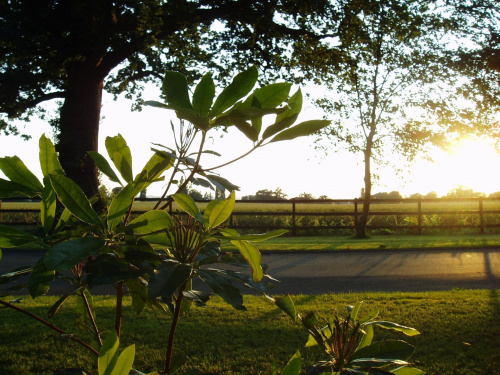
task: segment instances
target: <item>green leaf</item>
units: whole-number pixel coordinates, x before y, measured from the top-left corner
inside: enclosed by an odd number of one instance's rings
[[[292,96],[288,101],[288,108],[283,112],[278,115],[276,119],[276,122],[280,122],[286,118],[291,117],[300,113],[302,109],[303,99],[302,93],[300,87]]]
[[[283,130],[288,128],[289,127],[294,124],[298,117],[298,113],[289,117],[285,118],[280,121],[278,121],[266,128],[264,132],[262,137],[264,140]]]
[[[281,373],[281,375],[299,375],[301,370],[302,364],[302,359],[299,351],[297,351],[290,359],[289,361]]]
[[[252,89],[257,81],[258,75],[257,67],[253,66],[247,70],[238,74],[233,80],[230,85],[227,86],[217,98],[209,114],[212,119],[218,116],[233,105],[240,99],[247,95]]]
[[[170,71],[166,71],[165,75],[162,88],[167,100],[168,104],[183,109],[193,109],[189,98],[189,94],[187,80],[183,74],[176,72]]]
[[[222,177],[215,175],[207,175],[203,174],[206,178],[220,190],[223,191],[227,190],[232,191],[239,191],[239,186],[237,186],[233,184],[226,179]]]
[[[24,196],[31,198],[40,195],[40,192],[37,190],[33,190],[23,185],[18,184],[14,182],[0,178],[0,198],[4,198]]]
[[[355,352],[350,361],[357,364],[357,365],[363,363],[363,368],[367,369],[374,366],[379,366],[385,363],[386,364],[396,361],[405,361],[414,353],[414,346],[402,340],[386,340],[375,342]],[[373,361],[374,364],[369,363]]]
[[[134,196],[134,187],[130,182],[126,187],[119,192],[113,199],[110,205],[108,213],[108,229],[111,231],[115,229],[129,209],[133,202]]]
[[[173,165],[174,158],[170,156],[167,152],[155,150],[155,153],[146,164],[140,174],[138,174],[134,180],[134,196],[135,196],[145,189],[153,182],[160,177],[163,172],[168,169]]]
[[[33,242],[41,242],[41,239],[37,237],[19,230],[13,228],[8,226],[0,225],[0,248],[12,248],[27,244]]]
[[[50,308],[48,312],[48,315],[49,319],[53,318],[57,313],[60,309],[65,301],[72,295],[76,292],[74,291],[70,291],[72,292],[69,292],[60,297]]]
[[[362,338],[359,344],[358,345],[357,350],[359,350],[367,346],[371,345],[374,337],[374,332],[372,324],[362,328],[365,333]]]
[[[124,349],[117,359],[116,364],[112,367],[112,371],[108,374],[113,375],[118,375],[129,374],[130,371],[133,365],[134,360],[135,356],[135,344],[134,344]],[[108,372],[106,370],[106,375]]]
[[[283,131],[275,136],[270,142],[276,142],[286,140],[291,140],[300,137],[309,135],[314,133],[330,125],[331,121],[329,120],[309,120],[301,123],[289,129]]]
[[[231,240],[231,243],[235,245],[241,254],[249,264],[251,269],[254,282],[258,282],[263,279],[264,274],[261,265],[261,255],[259,251],[255,246],[250,243],[246,241],[236,240]],[[233,238],[237,232],[233,230],[227,229],[221,232],[225,236],[231,235]]]
[[[413,328],[404,326],[396,323],[385,321],[374,321],[366,324],[375,324],[383,328],[395,330],[403,333],[407,335],[408,336],[414,336],[419,334],[421,333],[417,330]]]
[[[39,296],[44,295],[48,292],[51,283],[55,277],[55,271],[47,269],[45,264],[43,258],[35,264],[27,282],[27,287],[31,297],[35,298]]]
[[[236,309],[241,310],[246,310],[246,308],[243,304],[243,298],[239,290],[232,284],[231,280],[227,277],[217,273],[216,270],[204,269],[200,269],[196,271],[200,277],[213,291],[215,293],[222,297],[224,300]]]
[[[199,115],[204,117],[207,116],[212,105],[214,99],[215,93],[215,85],[211,76],[211,73],[206,73],[203,77],[198,84],[195,89],[193,97],[193,108]]]
[[[53,144],[51,140],[46,137],[43,133],[39,140],[39,156],[41,169],[44,177],[46,177],[50,174],[60,174],[64,175],[64,172],[58,158],[57,153]]]
[[[235,204],[235,195],[234,190],[227,199],[223,200],[215,200],[209,203],[206,208],[203,219],[207,223],[207,227],[210,229],[218,226],[229,218],[234,208]]]
[[[130,296],[132,300],[132,307],[136,314],[140,314],[144,310],[146,303],[149,299],[148,293],[147,286],[139,277],[134,279],[130,279],[126,281],[127,288]]]
[[[167,260],[162,263],[151,276],[148,285],[149,297],[154,298],[161,296],[169,299],[179,287],[190,278],[192,270],[192,265],[181,263],[171,260]]]
[[[92,208],[90,203],[83,192],[77,184],[67,177],[60,175],[48,175],[53,188],[62,204],[76,217],[85,223],[92,224],[102,227],[104,226],[96,212]]]
[[[245,120],[229,116],[230,120],[238,130],[239,130],[248,138],[253,142],[255,142],[258,140],[259,134],[255,128],[247,122]]]
[[[423,375],[426,373],[425,372],[416,368],[409,367],[403,366],[405,367],[400,367],[391,371],[391,373],[398,375]]]
[[[100,153],[93,151],[86,151],[93,160],[97,166],[100,171],[101,172],[108,177],[111,181],[116,182],[123,186],[120,180],[106,159]]]
[[[288,294],[287,296],[275,298],[274,301],[277,306],[284,311],[287,315],[291,317],[292,320],[295,320],[297,315],[296,310],[294,303],[292,299]]]
[[[203,222],[203,218],[200,212],[198,207],[192,197],[186,194],[181,193],[177,193],[172,196],[172,197],[177,204],[189,215],[201,222]]]
[[[275,84],[270,84],[255,90],[253,93],[258,100],[262,108],[274,108],[284,102],[288,97],[292,84],[290,83],[273,83]]]
[[[42,193],[43,186],[38,179],[25,165],[16,155],[12,157],[6,157],[0,158],[0,170],[13,182],[26,187],[34,191]]]
[[[62,230],[65,226],[65,225],[71,217],[72,214],[71,213],[67,208],[65,208],[62,213],[57,224],[56,225],[54,229],[54,233],[57,233]]]
[[[153,210],[145,213],[130,222],[128,226],[132,227],[135,234],[140,235],[166,230],[172,228],[174,224],[173,220],[168,213],[162,210]]]
[[[363,301],[359,301],[352,309],[350,312],[350,318],[352,322],[355,322],[357,319],[358,313],[360,309],[362,304],[363,304]]]
[[[44,179],[45,186],[42,192],[42,198],[40,210],[41,221],[44,229],[45,233],[49,233],[51,229],[55,219],[56,207],[56,195],[47,176]]]
[[[105,339],[101,348],[99,352],[98,363],[98,371],[99,375],[107,375],[111,373],[106,369],[110,368],[111,370],[114,366],[118,358],[118,354],[119,340],[116,332],[113,330]]]
[[[106,243],[103,239],[92,237],[84,237],[71,240],[54,245],[45,255],[44,259],[47,269],[59,271],[68,270],[80,262],[86,260],[88,257],[97,255],[100,248]]]
[[[133,181],[132,164],[132,158],[130,150],[125,140],[120,133],[116,137],[106,137],[105,144],[108,154],[110,158],[121,175],[127,183]]]
[[[99,254],[95,259],[88,260],[85,268],[88,274],[87,280],[90,289],[100,285],[108,285],[138,277],[144,273],[144,271],[132,265],[124,259],[120,258],[114,253]]]
[[[227,234],[226,239],[231,240],[236,240],[252,242],[260,242],[283,235],[283,234],[288,232],[288,230],[281,229],[261,234],[255,234],[239,235],[235,236],[233,232],[229,232],[224,229],[219,232]]]

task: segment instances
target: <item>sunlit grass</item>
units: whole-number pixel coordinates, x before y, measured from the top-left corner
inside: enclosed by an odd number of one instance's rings
[[[405,339],[417,347],[413,360],[428,374],[451,375],[484,375],[497,374],[500,363],[500,299],[498,290],[455,290],[444,292],[406,293],[361,293],[294,296],[298,311],[304,313],[315,310],[327,318],[334,309],[343,312],[344,306],[363,299],[365,312],[376,308],[380,310],[380,317],[417,328],[421,335]],[[216,297],[206,309],[194,308],[181,318],[175,350],[189,355],[187,367],[219,374],[270,374],[274,363],[281,369],[298,348],[308,363],[321,359],[320,352],[314,348],[305,349],[306,332],[262,297],[244,296],[248,311],[236,311]],[[74,343],[61,340],[55,332],[9,309],[0,309],[0,374],[53,374],[56,370],[68,367],[82,367],[95,373],[95,358]],[[148,310],[137,316],[132,312],[128,298],[125,302],[125,315],[121,348],[136,343],[136,368],[145,371],[161,369],[171,316]],[[113,329],[113,299],[109,297],[95,297],[97,321],[103,333]],[[45,317],[48,308],[58,297],[41,297],[33,301],[27,298],[20,306]],[[72,308],[68,305],[53,319],[54,323],[73,333],[81,334],[73,324]],[[402,337],[379,329],[375,337]]]

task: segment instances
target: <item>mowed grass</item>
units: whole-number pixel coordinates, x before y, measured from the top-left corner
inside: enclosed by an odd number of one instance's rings
[[[381,329],[376,330],[376,338],[403,338],[417,347],[412,360],[429,375],[488,375],[500,373],[500,295],[499,290],[454,290],[445,292],[405,293],[372,293],[330,294],[314,296],[303,295],[293,296],[298,310],[302,314],[315,310],[323,317],[329,317],[335,309],[343,313],[346,304],[364,301],[363,312],[379,309],[381,318],[417,328],[422,334],[409,338]],[[317,348],[303,348],[308,335],[297,322],[293,322],[267,300],[254,296],[244,296],[248,311],[237,311],[215,297],[205,309],[194,308],[182,317],[177,333],[176,352],[189,356],[186,367],[219,374],[270,374],[274,365],[281,369],[298,348],[308,364],[324,358]],[[96,374],[96,358],[85,349],[72,342],[60,338],[58,334],[27,317],[10,309],[0,309],[0,374],[53,374],[58,370],[69,367],[80,367]],[[162,369],[171,315],[149,310],[138,316],[131,310],[130,300],[126,299],[121,349],[131,344],[136,343],[136,368],[142,371]],[[113,327],[113,299],[109,297],[93,297],[97,308],[96,319],[105,336]],[[70,332],[89,339],[91,334],[82,334],[74,325],[74,299],[51,321]],[[33,301],[28,298],[19,305],[45,318],[49,306],[56,301],[56,297],[41,297]]]
[[[256,246],[262,251],[340,251],[371,250],[392,250],[437,249],[472,248],[500,247],[500,234],[447,234],[445,235],[384,235],[372,236],[366,239],[356,239],[350,236],[283,236],[270,239],[264,242],[256,243]],[[223,243],[222,249],[228,251],[233,251],[237,249],[230,243]]]

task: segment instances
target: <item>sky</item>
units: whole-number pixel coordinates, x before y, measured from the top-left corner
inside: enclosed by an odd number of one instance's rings
[[[257,150],[243,159],[218,170],[221,176],[240,187],[237,198],[252,194],[261,189],[280,189],[291,198],[305,192],[317,197],[324,195],[336,199],[351,199],[359,196],[363,183],[363,173],[362,156],[344,152],[326,152],[314,149],[314,136],[274,143]],[[418,161],[400,175],[394,172],[394,166],[385,167],[379,170],[380,177],[373,187],[373,193],[397,190],[405,197],[415,193],[425,194],[435,190],[440,197],[459,185],[488,194],[500,190],[500,156],[490,139],[462,140],[447,151],[433,150],[430,155],[435,162]],[[115,102],[111,95],[104,94],[99,140],[99,151],[107,157],[104,142],[106,137],[122,134],[132,151],[134,175],[139,173],[142,167],[152,155],[151,142],[172,146],[173,142],[170,131],[170,120],[176,120],[171,111],[145,106],[142,112],[131,112],[132,101],[122,98]],[[34,120],[24,128],[33,138],[29,141],[24,141],[19,137],[0,135],[0,157],[18,155],[35,174],[41,178],[41,173],[38,161],[38,139],[43,133],[52,138],[51,128],[41,120]],[[201,160],[201,165],[206,169],[236,158],[252,148],[252,142],[235,129],[231,129],[228,133],[214,132],[206,147],[222,154],[219,159],[205,154]],[[323,113],[306,102],[298,122],[322,118]],[[147,88],[143,96],[145,100],[159,100],[159,90],[152,86]],[[160,196],[166,184],[159,182],[148,188],[148,196]],[[104,179],[105,183],[110,189],[118,185]],[[194,187],[204,192],[202,188]]]

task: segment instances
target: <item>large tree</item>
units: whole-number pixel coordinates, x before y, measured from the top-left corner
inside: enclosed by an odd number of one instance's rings
[[[365,237],[372,195],[373,175],[373,162],[385,163],[397,160],[397,154],[410,161],[429,144],[443,145],[448,132],[462,132],[486,129],[489,124],[487,110],[476,112],[462,106],[457,98],[466,83],[473,84],[473,80],[457,73],[463,43],[456,31],[464,32],[470,20],[451,16],[456,9],[441,2],[425,2],[414,0],[368,0],[364,1],[343,0],[336,3],[342,10],[343,17],[324,25],[327,32],[335,36],[322,44],[319,61],[312,61],[310,56],[301,57],[299,63],[312,67],[313,73],[331,90],[328,96],[318,99],[318,103],[333,119],[332,126],[322,132],[321,138],[328,138],[330,142],[322,144],[331,150],[331,141],[363,156],[364,174],[364,188],[363,207],[356,229],[358,237]]]
[[[17,132],[13,119],[28,119],[39,110],[41,102],[60,99],[60,115],[54,121],[58,134],[57,149],[66,174],[80,185],[89,197],[98,191],[97,169],[86,151],[96,151],[103,89],[115,94],[126,92],[130,95],[139,94],[143,83],[153,81],[160,82],[164,69],[177,70],[196,78],[201,67],[228,70],[257,61],[270,66],[278,64],[277,58],[284,49],[286,39],[314,34],[295,21],[313,15],[325,8],[327,2],[322,0],[295,2],[282,1],[226,0],[173,1],[147,0],[39,0],[35,1],[14,0],[0,2],[0,114],[0,131],[6,134]],[[212,27],[215,21],[219,21],[218,27]],[[223,65],[230,59],[233,65]],[[218,47],[217,51],[210,52],[212,47]]]

